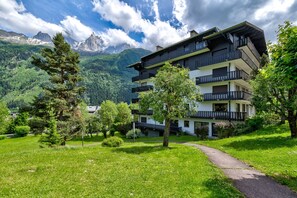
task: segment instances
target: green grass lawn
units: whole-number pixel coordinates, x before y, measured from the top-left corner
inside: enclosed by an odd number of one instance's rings
[[[87,138],[85,142],[86,146],[82,148],[79,140],[69,142],[69,146],[55,149],[45,148],[41,149],[37,143],[38,137],[31,136],[23,138],[19,138],[5,139],[0,141],[0,157],[1,161],[0,170],[0,197],[241,197],[238,191],[233,188],[228,180],[223,176],[222,172],[212,165],[202,153],[194,148],[172,143],[168,149],[160,147],[161,143],[143,142],[125,142],[123,146],[119,148],[104,148],[100,146],[101,137]]]
[[[274,178],[282,184],[287,185],[293,190],[297,191],[297,139],[291,139],[289,130],[288,125],[281,125],[283,126],[272,127],[268,127],[257,131],[251,134],[235,137],[217,140],[199,141],[199,144],[202,144],[219,149],[239,159],[244,161],[257,169],[262,171],[266,174]]]

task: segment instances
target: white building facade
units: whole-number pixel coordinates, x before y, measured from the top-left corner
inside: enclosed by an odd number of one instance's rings
[[[254,72],[260,68],[261,55],[267,52],[263,30],[247,22],[244,22],[223,30],[216,28],[211,29],[199,34],[192,30],[189,38],[165,48],[158,46],[157,51],[147,56],[141,58],[141,61],[130,66],[139,71],[139,75],[132,78],[133,82],[137,83],[138,87],[133,88],[132,92],[137,93],[153,89],[153,85],[151,79],[157,72],[160,67],[167,61],[173,64],[178,64],[190,69],[189,75],[200,89],[203,99],[199,104],[196,114],[180,119],[175,120],[172,124],[171,133],[180,130],[194,135],[197,128],[204,126],[208,126],[208,133],[209,137],[217,135],[214,129],[214,124],[220,122],[226,122],[230,123],[242,122],[249,117],[255,114],[255,109],[251,102],[252,91],[249,81]],[[147,112],[146,115],[141,115],[137,110],[132,112],[139,115],[139,119],[136,126],[142,129],[160,131],[160,136],[164,128],[164,123],[159,123],[151,118],[152,111]],[[136,98],[131,101],[135,104],[140,99]]]

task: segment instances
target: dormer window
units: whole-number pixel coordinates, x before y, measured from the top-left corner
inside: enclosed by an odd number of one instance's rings
[[[185,45],[184,48],[184,52],[189,52],[190,50],[189,45]]]
[[[199,50],[205,48],[207,45],[205,41],[201,41],[203,42],[196,42],[195,45],[196,50]]]

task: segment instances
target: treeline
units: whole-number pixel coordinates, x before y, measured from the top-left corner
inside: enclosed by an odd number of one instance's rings
[[[129,103],[132,97],[131,88],[132,86],[131,77],[137,75],[137,73],[131,69],[125,68],[129,65],[139,60],[143,56],[150,52],[142,49],[129,49],[117,54],[101,54],[89,56],[85,55],[80,58],[81,75],[84,78],[83,85],[87,88],[83,98],[88,105],[98,105],[103,101],[108,99],[117,102],[123,101]],[[6,42],[0,41],[0,100],[5,102],[10,109],[16,109],[28,106],[35,96],[39,95],[43,86],[48,83],[48,75],[31,64],[33,54],[37,54],[44,46],[38,46],[14,44]]]

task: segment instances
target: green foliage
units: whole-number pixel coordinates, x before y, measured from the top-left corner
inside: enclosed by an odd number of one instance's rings
[[[42,135],[39,140],[39,142],[43,145],[45,145],[49,147],[52,147],[57,145],[60,144],[61,140],[60,136],[57,130],[57,122],[53,115],[51,115],[50,119],[48,124],[49,126],[45,132],[45,134],[42,134]]]
[[[42,134],[42,133],[48,125],[48,121],[38,117],[36,117],[29,120],[29,125],[33,134],[37,135],[38,134]]]
[[[264,120],[262,116],[258,115],[254,115],[256,116],[253,116],[247,119],[246,122],[247,126],[251,128],[251,131],[254,131],[259,129],[263,127]]]
[[[141,130],[139,129],[135,129],[135,133],[133,129],[132,129],[128,131],[126,135],[127,140],[128,139],[139,138],[141,134]]]
[[[119,147],[125,142],[119,137],[114,136],[112,137],[107,138],[102,141],[102,146],[107,147]]]
[[[102,54],[92,55],[88,54],[82,55],[80,65],[82,69],[81,74],[84,79],[84,85],[86,88],[86,92],[83,99],[90,105],[97,105],[107,99],[117,102],[124,101],[129,102],[132,97],[131,89],[133,85],[130,78],[138,74],[132,69],[125,67],[139,60],[142,57],[150,52],[142,49],[129,49],[117,54]],[[46,72],[43,71],[32,65],[31,60],[32,55],[38,56],[38,52],[46,47],[44,46],[13,44],[6,42],[0,41],[0,98],[7,104],[10,109],[17,109],[30,104],[42,91],[42,87],[47,85],[49,81],[49,77]]]
[[[28,126],[16,126],[15,129],[15,133],[17,137],[23,137],[28,135],[30,131],[30,127]]]
[[[154,90],[146,92],[140,94],[140,111],[145,112],[151,107],[153,111],[153,119],[159,122],[163,122],[165,119],[165,126],[164,139],[163,146],[168,146],[168,139],[170,127],[170,122],[172,119],[181,118],[186,116],[197,109],[197,102],[201,100],[198,87],[195,84],[189,77],[189,70],[178,66],[172,66],[170,63],[166,62],[164,66],[159,69],[157,73],[155,78],[152,80],[154,84]]]
[[[208,136],[208,126],[201,126],[197,128],[195,132],[197,136],[197,137],[203,140],[207,138]]]
[[[0,102],[0,134],[2,134],[6,133],[7,129],[7,128],[9,125],[10,121],[9,110],[3,102]]]
[[[17,126],[27,126],[28,124],[29,113],[28,112],[24,112],[19,114],[18,114],[14,121],[14,125]]]
[[[123,102],[122,102],[118,104],[117,103],[117,107],[118,113],[115,119],[115,122],[113,127],[123,135],[124,135],[128,132],[127,131],[131,129],[132,116],[131,109],[130,109],[128,104]]]
[[[80,75],[79,60],[79,54],[72,51],[69,44],[64,39],[64,38],[60,32],[53,37],[54,49],[46,48],[41,50],[41,57],[33,56],[32,59],[33,59],[32,63],[37,67],[45,71],[50,77],[50,83],[46,86],[44,86],[45,98],[47,98],[49,102],[49,106],[52,110],[58,122],[58,131],[63,138],[62,144],[65,145],[67,139],[72,137],[73,134],[75,134],[82,129],[83,123],[81,117],[81,113],[79,106],[84,89],[80,84],[82,80]]]
[[[98,112],[99,118],[102,125],[103,126],[102,131],[103,132],[105,137],[108,130],[110,130],[115,121],[116,117],[118,113],[117,107],[115,103],[109,100],[105,100],[100,106],[100,110]]]
[[[4,135],[0,135],[0,140],[2,140],[6,139],[6,136]]]
[[[291,131],[291,138],[297,138],[297,128],[296,124],[297,118],[297,69],[297,59],[296,55],[297,51],[297,26],[293,26],[291,22],[285,22],[285,24],[279,26],[277,43],[269,45],[269,51],[271,55],[271,62],[258,74],[253,82],[254,94],[254,100],[257,106],[262,106],[264,107],[263,111],[269,112],[269,110],[280,115],[288,120]]]
[[[218,122],[220,123],[215,123],[214,128],[214,129],[217,133],[218,134],[218,138],[225,138],[229,137],[233,135],[234,129],[233,125],[229,124],[231,123],[222,122]]]

